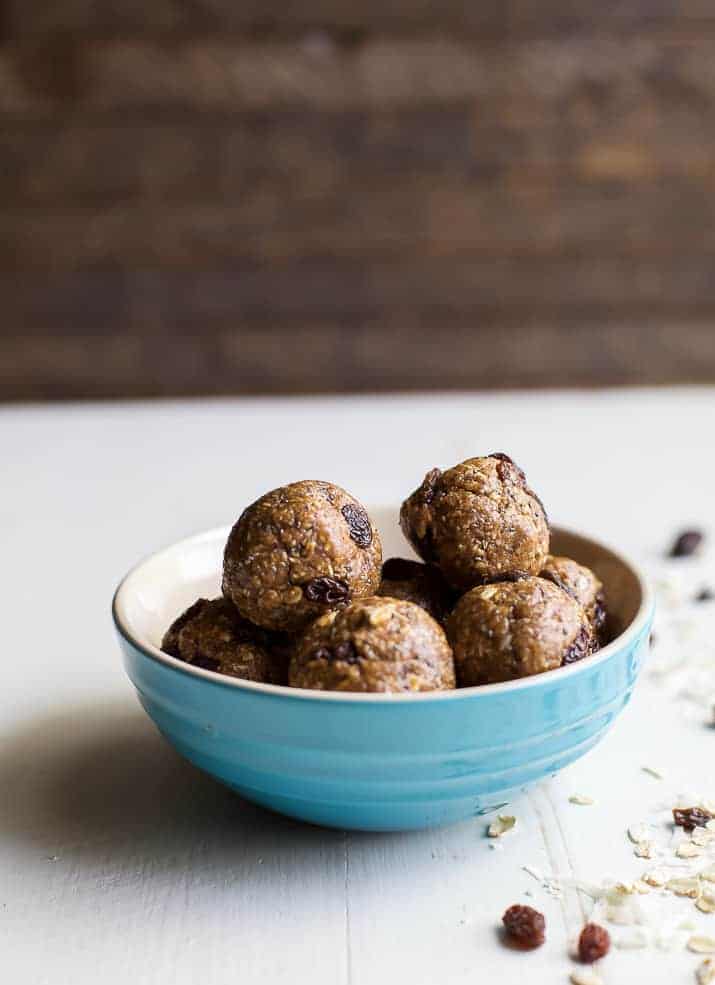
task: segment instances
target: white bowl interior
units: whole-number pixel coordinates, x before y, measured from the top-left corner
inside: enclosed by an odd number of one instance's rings
[[[214,597],[220,594],[221,570],[223,549],[229,527],[214,530],[174,545],[152,556],[138,565],[125,580],[118,595],[117,608],[124,624],[135,639],[159,649],[164,632],[173,620],[199,597]],[[641,581],[628,564],[607,548],[584,537],[556,528],[552,535],[552,553],[569,556],[592,568],[604,583],[609,609],[609,629],[612,637],[619,635],[632,623],[643,601]],[[381,532],[385,557],[413,554],[400,534],[395,509],[380,509],[370,511]]]

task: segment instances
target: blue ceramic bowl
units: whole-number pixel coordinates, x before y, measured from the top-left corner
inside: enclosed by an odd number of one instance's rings
[[[221,557],[228,529],[220,529],[189,538],[144,560],[125,577],[114,596],[113,613],[126,668],[144,708],[162,733],[184,757],[248,799],[276,811],[321,825],[364,830],[405,830],[445,824],[500,808],[520,789],[554,773],[589,750],[602,737],[630,697],[644,657],[654,610],[652,592],[634,565],[598,543],[560,529],[553,532],[552,553],[569,555],[595,569],[606,586],[616,638],[596,655],[565,668],[516,681],[453,691],[405,695],[373,695],[310,691],[241,681],[185,664],[163,653],[158,647],[165,628],[195,597],[219,595]]]

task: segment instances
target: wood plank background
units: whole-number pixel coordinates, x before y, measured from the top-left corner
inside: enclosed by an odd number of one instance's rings
[[[595,384],[715,379],[713,268],[715,232],[715,6],[702,0],[560,0],[433,4],[422,0],[310,0],[294,5],[268,0],[52,0],[0,0],[0,399]]]

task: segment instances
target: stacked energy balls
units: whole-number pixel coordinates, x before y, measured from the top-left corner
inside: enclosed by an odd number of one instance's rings
[[[443,690],[509,680],[561,667],[591,654],[604,639],[606,611],[602,585],[594,573],[572,559],[549,556],[549,525],[544,508],[511,458],[499,453],[468,460],[444,472],[434,468],[402,505],[400,521],[403,532],[423,562],[394,557],[383,563],[379,534],[364,507],[346,491],[326,481],[300,481],[269,492],[246,509],[232,529],[225,548],[221,599],[197,601],[172,624],[161,646],[170,655],[204,669],[253,681],[311,689],[358,692],[413,692]]]

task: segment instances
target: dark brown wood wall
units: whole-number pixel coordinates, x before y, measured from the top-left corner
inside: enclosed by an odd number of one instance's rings
[[[443,386],[467,387],[715,380],[715,4],[701,0],[512,0],[478,3],[426,0],[282,0],[0,0],[0,399],[199,393],[296,392]]]

